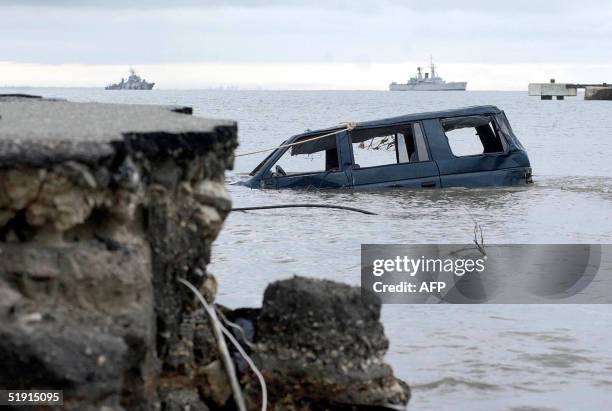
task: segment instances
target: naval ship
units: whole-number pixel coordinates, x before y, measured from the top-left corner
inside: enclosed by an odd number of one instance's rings
[[[121,82],[112,84],[105,87],[106,90],[150,90],[154,87],[155,83],[151,83],[147,82],[135,73],[134,69],[130,68],[130,74],[126,82],[124,78],[121,79]]]
[[[417,67],[417,76],[410,79],[407,83],[400,83],[392,82],[389,86],[389,90],[394,91],[456,91],[466,91],[467,82],[448,82],[448,83],[438,76],[435,70],[435,66],[432,61],[430,64],[431,75],[426,72],[423,76],[422,67]]]

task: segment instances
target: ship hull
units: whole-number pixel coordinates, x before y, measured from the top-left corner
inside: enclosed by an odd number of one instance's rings
[[[442,84],[435,84],[431,83],[429,84],[425,83],[409,84],[401,84],[393,83],[389,85],[389,90],[392,91],[465,91],[467,86],[467,82],[450,82]]]
[[[127,86],[113,85],[107,86],[106,85],[105,90],[152,90],[155,84],[156,83],[146,83],[148,84],[144,84],[136,86]]]

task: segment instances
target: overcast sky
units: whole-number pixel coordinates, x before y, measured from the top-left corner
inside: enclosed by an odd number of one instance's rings
[[[0,0],[0,85],[57,85],[94,86],[118,79],[131,65],[163,88],[232,86],[247,88],[385,88],[390,81],[406,81],[417,64],[425,65],[431,54],[439,65],[441,75],[448,80],[469,80],[471,89],[524,89],[527,81],[546,81],[550,76],[569,81],[612,81],[612,1],[584,1],[496,1],[455,0],[409,1],[391,0],[381,1],[339,0],[322,2],[293,0],[275,1],[117,0]]]

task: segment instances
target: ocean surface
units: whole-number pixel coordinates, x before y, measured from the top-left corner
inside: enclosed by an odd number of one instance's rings
[[[247,206],[305,202],[347,205],[377,212],[375,216],[325,209],[283,209],[231,214],[214,246],[211,270],[220,281],[219,302],[231,307],[259,306],[267,283],[296,275],[311,276],[359,284],[361,243],[470,243],[475,219],[483,228],[486,243],[612,243],[612,101],[584,101],[581,96],[563,101],[541,101],[522,92],[396,92],[372,91],[282,91],[158,90],[138,92],[91,89],[0,89],[0,92],[24,92],[81,101],[190,105],[197,115],[238,120],[241,153],[274,146],[293,134],[346,121],[360,121],[410,113],[493,103],[505,111],[516,134],[529,152],[536,183],[528,187],[514,188],[368,192],[262,191],[228,184],[235,206]],[[383,323],[391,344],[387,357],[397,375],[409,383],[413,390],[410,410],[609,410],[612,403],[612,306],[602,305],[389,305],[383,307]],[[259,163],[266,154],[238,158],[234,171],[227,174],[227,182],[238,180]]]

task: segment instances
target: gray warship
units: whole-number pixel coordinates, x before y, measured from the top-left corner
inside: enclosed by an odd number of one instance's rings
[[[458,91],[466,91],[467,82],[447,82],[437,75],[435,70],[435,66],[432,61],[430,64],[431,74],[427,73],[423,75],[421,67],[417,67],[417,76],[409,79],[407,83],[400,83],[392,82],[389,86],[389,91],[449,91],[453,90]]]
[[[155,83],[150,83],[138,76],[133,68],[130,68],[130,74],[126,82],[123,77],[120,82],[109,85],[104,88],[107,90],[150,90],[154,88]]]

